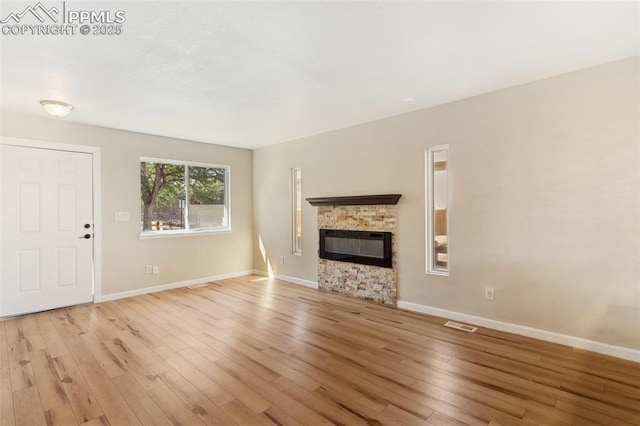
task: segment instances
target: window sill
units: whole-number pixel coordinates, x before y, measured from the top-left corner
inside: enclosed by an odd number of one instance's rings
[[[449,271],[432,270],[428,270],[427,269],[426,274],[431,275],[444,276],[448,277],[450,275]]]
[[[233,231],[229,228],[222,229],[193,230],[162,231],[156,231],[144,232],[139,235],[140,240],[151,239],[163,238],[182,237],[187,237],[200,236],[222,234],[229,234]]]

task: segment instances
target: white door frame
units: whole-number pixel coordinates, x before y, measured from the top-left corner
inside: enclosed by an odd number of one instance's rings
[[[94,233],[93,244],[93,299],[94,303],[102,299],[102,238],[101,225],[102,221],[101,212],[101,164],[100,155],[101,151],[99,147],[50,142],[46,141],[0,136],[0,145],[37,148],[52,150],[85,153],[92,154],[93,206],[93,229]],[[0,239],[2,238],[1,229],[0,227]]]

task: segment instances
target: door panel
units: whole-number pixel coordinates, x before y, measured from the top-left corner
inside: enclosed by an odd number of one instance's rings
[[[40,271],[40,250],[34,249],[28,250],[20,250],[19,255],[19,291],[23,293],[40,290],[39,269]]]
[[[93,235],[92,158],[91,154],[2,145],[0,149],[1,165],[1,212],[2,240],[0,244],[0,316],[15,315],[89,302],[93,301],[93,239],[84,239],[85,234]],[[85,224],[89,224],[91,228],[85,230]]]
[[[58,286],[60,287],[76,285],[76,247],[58,247]]]
[[[76,189],[74,185],[62,184],[64,185],[58,185],[58,231],[74,231],[76,228],[75,208],[76,204],[75,189]]]
[[[35,232],[39,232],[40,219],[40,185],[36,183],[20,183],[19,195],[20,207],[19,213],[20,229],[21,233]]]

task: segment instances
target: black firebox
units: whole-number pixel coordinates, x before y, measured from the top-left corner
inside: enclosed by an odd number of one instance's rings
[[[320,247],[320,258],[361,264],[392,268],[392,232],[386,232],[341,230],[319,229]]]

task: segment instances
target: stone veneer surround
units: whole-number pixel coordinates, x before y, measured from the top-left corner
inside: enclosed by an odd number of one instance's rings
[[[376,266],[356,264],[325,259],[319,259],[318,272],[318,285],[320,290],[335,292],[355,297],[362,298],[389,305],[396,305],[397,297],[396,246],[397,212],[397,205],[352,205],[344,206],[318,207],[318,229],[329,229],[392,232],[392,268],[385,268]]]

